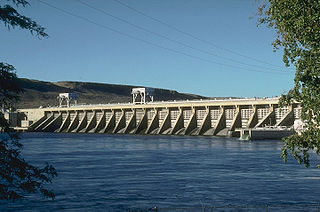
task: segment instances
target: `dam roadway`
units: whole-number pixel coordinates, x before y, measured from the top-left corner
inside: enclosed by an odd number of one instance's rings
[[[295,104],[279,109],[279,98],[254,98],[248,99],[244,98],[242,99],[202,100],[186,101],[154,102],[148,102],[144,104],[137,104],[129,103],[86,105],[75,105],[68,107],[55,107],[28,109],[18,109],[18,125],[17,129],[23,129],[27,131],[46,132],[87,133],[152,134],[187,135],[207,135],[230,136],[238,136],[247,130],[252,130],[267,127],[271,129],[279,128],[292,128],[295,121],[300,119],[301,112],[301,108],[299,104]]]

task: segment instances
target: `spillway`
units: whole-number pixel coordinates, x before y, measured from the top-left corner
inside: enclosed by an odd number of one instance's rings
[[[301,111],[301,107],[298,103],[288,106],[279,108],[279,98],[252,98],[250,99],[233,99],[211,100],[181,101],[159,102],[148,102],[144,104],[135,104],[131,103],[123,104],[74,105],[69,107],[55,107],[28,109],[22,109],[18,110],[18,124],[17,129],[23,129],[26,131],[45,132],[86,133],[107,133],[130,134],[156,134],[179,135],[240,136],[240,134],[257,130],[261,128],[276,129],[292,128],[296,120],[300,120]]]

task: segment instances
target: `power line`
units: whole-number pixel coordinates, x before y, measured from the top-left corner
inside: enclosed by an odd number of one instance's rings
[[[41,3],[44,4],[49,7],[53,8],[61,12],[71,16],[75,17],[92,24],[97,26],[108,30],[126,37],[128,37],[134,40],[138,40],[139,41],[150,45],[156,47],[179,54],[195,59],[196,59],[210,63],[223,66],[232,68],[245,70],[245,71],[262,73],[273,74],[287,74],[283,72],[269,72],[256,70],[248,69],[227,64],[217,62],[203,58],[196,56],[183,52],[154,43],[137,37],[131,35],[120,31],[102,24],[100,24],[89,19],[85,17],[75,14],[64,9],[59,8],[53,5],[48,3],[41,0],[37,0]]]
[[[208,51],[204,50],[198,48],[182,42],[171,38],[165,35],[160,34],[138,25],[133,23],[129,21],[111,14],[111,13],[106,12],[106,11],[99,8],[93,6],[87,3],[80,0],[74,0],[85,6],[101,13],[108,16],[113,18],[117,20],[125,23],[141,30],[157,36],[165,39],[183,46],[212,56],[223,59],[224,60],[231,61],[240,64],[257,68],[264,69],[266,68],[261,66],[246,63],[244,62],[235,60],[231,58],[224,57]],[[281,70],[270,68],[267,68],[270,70],[279,71]]]
[[[119,0],[114,0],[112,1],[116,2],[129,9],[136,12],[137,13],[154,21],[159,23],[171,29],[190,37],[203,43],[209,44],[210,45],[214,47],[225,51],[238,56],[252,60],[256,61],[257,62],[269,65],[275,67],[280,67],[278,66],[273,64],[259,59],[242,54],[226,48],[220,46],[216,44],[198,37],[193,34],[186,32],[159,19],[153,17],[133,7],[126,4]]]

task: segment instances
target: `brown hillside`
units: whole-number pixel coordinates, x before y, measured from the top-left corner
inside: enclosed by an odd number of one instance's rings
[[[21,96],[20,101],[16,105],[17,108],[33,108],[41,106],[54,106],[58,104],[57,97],[59,93],[74,92],[79,95],[79,103],[94,104],[125,102],[131,102],[131,89],[135,87],[143,87],[141,86],[122,85],[98,83],[82,82],[73,82],[69,81],[57,82],[48,82],[25,79],[19,79],[21,87],[26,91]],[[172,90],[161,89],[155,88],[155,95],[154,100],[158,101],[196,99],[205,99],[206,97],[190,94],[180,93],[176,91]]]

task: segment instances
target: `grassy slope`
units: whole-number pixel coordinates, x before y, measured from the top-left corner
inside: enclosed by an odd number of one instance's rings
[[[20,101],[16,105],[17,108],[30,108],[39,107],[40,105],[45,106],[51,105],[52,106],[57,105],[58,103],[57,97],[59,93],[73,92],[78,93],[79,97],[79,103],[95,104],[102,103],[107,103],[128,102],[132,101],[131,98],[131,89],[138,86],[121,85],[97,83],[81,82],[53,82],[55,83],[27,79],[21,78],[20,81],[21,86],[25,91],[21,96]],[[190,94],[179,93],[179,92],[173,90],[159,89],[155,89],[155,101],[169,100],[196,99],[205,99],[206,97]]]

